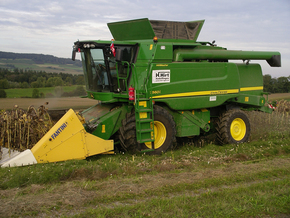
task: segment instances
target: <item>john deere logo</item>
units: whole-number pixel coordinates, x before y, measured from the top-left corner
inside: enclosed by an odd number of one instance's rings
[[[90,97],[94,99],[94,97],[93,93],[90,93]]]
[[[153,70],[152,75],[152,83],[169,83],[170,81],[170,70]]]

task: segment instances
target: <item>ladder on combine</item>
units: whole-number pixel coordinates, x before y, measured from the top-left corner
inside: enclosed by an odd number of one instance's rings
[[[135,110],[136,130],[136,134],[137,142],[141,144],[144,143],[148,147],[143,150],[141,149],[140,148],[141,152],[147,152],[154,151],[154,138],[155,140],[154,133],[154,111],[153,107],[152,94],[148,91],[147,86],[147,82],[145,82],[144,90],[141,90],[135,89]],[[135,76],[135,73],[133,73],[134,77],[133,76],[136,86],[137,87],[138,87],[137,80]],[[135,66],[133,64],[134,68],[135,70]]]
[[[136,125],[136,132],[137,142],[141,144],[141,143],[145,143],[146,145],[149,149],[143,150],[140,151],[142,152],[146,152],[153,151],[154,149],[154,114],[152,98],[141,97],[139,97],[143,95],[136,93],[135,113]]]

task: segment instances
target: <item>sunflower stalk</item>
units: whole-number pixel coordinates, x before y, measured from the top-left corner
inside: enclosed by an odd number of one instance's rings
[[[9,149],[9,155],[12,150],[23,151],[27,149],[31,149],[49,130],[53,125],[53,123],[48,113],[46,108],[42,105],[37,110],[32,106],[29,107],[27,111],[24,110],[15,106],[13,110],[7,111],[0,111],[0,145]]]

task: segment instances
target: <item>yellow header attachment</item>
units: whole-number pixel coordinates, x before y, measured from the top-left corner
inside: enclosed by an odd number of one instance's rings
[[[105,140],[86,132],[82,124],[77,116],[71,108],[54,126],[31,150],[27,150],[21,153],[17,156],[3,164],[2,167],[11,166],[17,166],[33,164],[36,162],[39,163],[55,162],[76,159],[85,159],[86,157],[114,150],[114,145],[113,140]]]

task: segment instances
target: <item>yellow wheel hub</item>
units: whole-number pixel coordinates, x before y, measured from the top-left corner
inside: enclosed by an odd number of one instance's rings
[[[154,135],[155,139],[154,144],[154,148],[157,149],[163,145],[166,139],[167,134],[165,126],[161,122],[157,121],[154,121]],[[144,144],[151,149],[152,147],[152,146],[151,142],[148,142]]]
[[[236,118],[236,120],[235,118],[231,124],[230,128],[231,136],[232,136],[234,140],[239,141],[243,139],[246,133],[246,126],[245,122],[241,119],[240,118]]]

